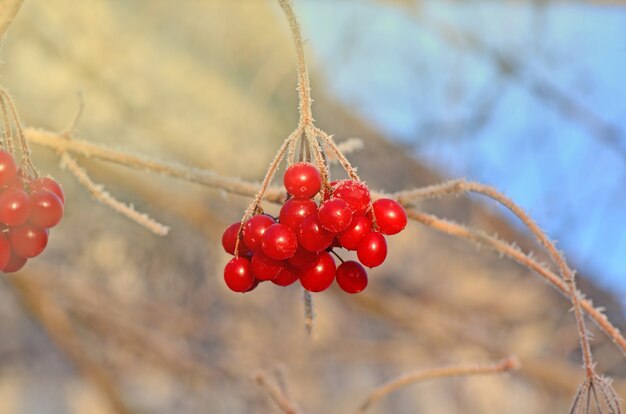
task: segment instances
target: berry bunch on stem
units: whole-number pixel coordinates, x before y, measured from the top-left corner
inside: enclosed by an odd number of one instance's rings
[[[0,270],[5,273],[11,273],[20,270],[26,263],[28,259],[35,257],[42,253],[48,242],[49,229],[57,225],[63,216],[64,208],[64,194],[60,184],[50,177],[40,177],[30,158],[30,150],[24,136],[20,120],[10,95],[5,89],[0,89],[0,107],[2,123],[0,146]]]

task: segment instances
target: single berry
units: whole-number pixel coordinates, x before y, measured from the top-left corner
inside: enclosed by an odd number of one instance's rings
[[[13,273],[18,271],[23,268],[27,261],[27,259],[19,256],[14,253],[16,252],[12,252],[7,264],[1,269],[5,273]]]
[[[309,251],[299,246],[295,253],[292,257],[288,259],[288,263],[295,268],[300,269],[304,269],[311,266],[317,261],[319,253]]]
[[[359,215],[354,217],[349,227],[338,236],[338,241],[341,247],[350,250],[356,250],[362,238],[371,231],[372,227],[371,221],[363,215]]]
[[[48,231],[32,225],[30,224],[25,224],[21,226],[9,228],[9,238],[12,249],[16,255],[26,258],[31,258],[37,256],[42,253],[46,246],[48,241]]]
[[[0,233],[0,270],[6,266],[9,262],[11,255],[11,248],[10,243],[8,239],[4,233]]]
[[[61,186],[57,181],[50,177],[41,177],[34,180],[31,184],[31,191],[46,190],[50,191],[57,195],[64,204],[64,200],[65,202],[64,192]]]
[[[393,235],[398,233],[406,227],[407,223],[407,216],[403,207],[397,202],[391,199],[384,198],[375,201],[373,204],[373,209],[376,220],[376,224],[382,233],[388,235]]]
[[[26,222],[29,216],[30,208],[30,199],[27,193],[20,189],[9,187],[0,194],[0,222],[1,222],[9,226],[18,226]]]
[[[62,219],[64,206],[60,198],[52,192],[47,190],[39,190],[32,193],[30,199],[30,212],[29,221],[37,227],[46,228],[54,227]]]
[[[378,232],[371,232],[366,234],[360,242],[357,248],[357,255],[360,262],[364,265],[371,268],[378,266],[384,262],[387,254],[387,245],[384,236]]]
[[[284,175],[284,185],[288,193],[297,198],[311,198],[319,192],[321,188],[321,176],[317,168],[310,163],[303,162],[299,162],[288,167]]]
[[[236,222],[227,227],[222,236],[222,245],[225,251],[229,254],[234,255],[238,232],[240,227],[240,222]],[[242,237],[239,242],[239,248],[238,255],[244,255],[250,252],[250,250],[245,243]]]
[[[224,269],[224,279],[226,284],[232,291],[239,292],[245,292],[253,286],[255,279],[250,269],[250,262],[247,258],[241,257],[237,257],[230,260],[226,265]]]
[[[298,230],[298,239],[299,243],[303,248],[312,252],[317,252],[324,250],[330,246],[334,238],[334,234],[326,230],[322,227],[316,214],[314,214],[305,218],[302,222]]]
[[[334,233],[338,233],[343,231],[350,225],[352,218],[352,211],[347,202],[339,198],[333,198],[324,202],[320,207],[318,213],[319,220],[322,226],[327,230]]]
[[[335,277],[336,266],[332,257],[328,252],[321,252],[318,259],[314,265],[306,269],[302,270],[300,277],[300,282],[304,289],[313,292],[319,292],[327,289],[332,283]]]
[[[252,217],[245,223],[243,231],[243,239],[247,246],[253,251],[261,249],[262,238],[267,228],[274,224],[275,220],[269,216],[264,214],[260,214]]]
[[[266,229],[262,238],[262,249],[265,254],[272,259],[277,260],[286,260],[294,255],[298,246],[298,240],[295,231],[291,228],[283,224],[275,223]]]
[[[8,151],[0,150],[0,186],[4,186],[8,185],[13,181],[17,174],[17,167],[15,161],[13,157]]]
[[[261,280],[255,279],[251,287],[247,289],[244,293],[246,293],[254,290],[261,282]]]
[[[272,259],[268,257],[260,251],[258,251],[252,255],[250,268],[252,273],[256,279],[263,280],[271,280],[275,278],[280,272],[284,266],[284,264],[278,261]]]
[[[350,207],[355,214],[363,214],[368,209],[371,199],[369,189],[364,183],[354,180],[343,180],[337,184],[333,192],[333,197],[341,199],[347,202]]]
[[[276,284],[276,285],[285,287],[290,285],[294,283],[299,279],[299,275],[297,270],[289,266],[284,266],[281,270],[279,274],[273,279],[272,278],[272,283]]]
[[[361,292],[366,288],[368,281],[367,272],[361,264],[355,261],[346,261],[339,266],[336,271],[336,280],[341,289],[348,293],[353,294]]]
[[[303,219],[317,211],[317,205],[312,199],[301,199],[291,198],[281,208],[279,215],[279,222],[292,228],[297,229]]]

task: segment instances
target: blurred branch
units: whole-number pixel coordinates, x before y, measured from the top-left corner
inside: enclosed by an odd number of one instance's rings
[[[514,357],[510,357],[501,361],[486,365],[461,365],[433,368],[414,372],[403,375],[379,387],[372,391],[357,411],[357,414],[365,412],[376,402],[385,396],[403,387],[417,383],[435,379],[455,377],[497,374],[519,369],[519,361]]]
[[[2,37],[17,14],[24,0],[0,0],[0,38]]]
[[[262,371],[255,374],[254,378],[259,385],[264,389],[271,398],[284,414],[297,414],[301,412],[290,398],[288,394],[282,389],[271,381],[269,379],[265,372]]]

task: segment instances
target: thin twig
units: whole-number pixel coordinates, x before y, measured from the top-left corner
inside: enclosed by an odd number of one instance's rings
[[[372,391],[358,409],[357,413],[363,413],[376,402],[385,396],[401,388],[417,383],[434,379],[455,377],[497,374],[511,371],[519,368],[519,361],[514,357],[510,357],[501,361],[485,365],[456,365],[422,370],[406,374],[394,379]]]
[[[284,414],[298,414],[300,411],[295,405],[289,398],[288,396],[284,394],[278,386],[271,382],[265,372],[262,371],[255,374],[254,378],[259,385],[264,389],[274,402]]]

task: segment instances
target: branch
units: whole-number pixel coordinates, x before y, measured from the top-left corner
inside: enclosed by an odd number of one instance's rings
[[[442,367],[435,368],[417,371],[403,375],[379,387],[372,391],[357,411],[357,414],[363,413],[376,402],[385,396],[397,390],[406,386],[425,381],[442,378],[497,374],[519,369],[519,361],[514,357],[510,357],[501,361],[487,365],[462,365]]]
[[[268,377],[267,374],[261,371],[253,376],[256,381],[267,393],[284,414],[296,414],[300,413],[299,409],[295,405],[285,393],[276,385],[271,382]]]
[[[12,22],[19,10],[24,0],[0,0],[0,38],[2,37]]]

